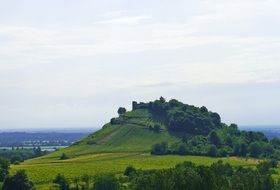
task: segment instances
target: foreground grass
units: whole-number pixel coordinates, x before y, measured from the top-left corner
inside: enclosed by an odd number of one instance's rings
[[[49,185],[58,173],[65,175],[66,179],[72,180],[77,177],[80,177],[85,174],[93,176],[99,173],[106,172],[112,172],[116,174],[121,174],[125,169],[128,165],[132,165],[138,169],[158,169],[174,167],[176,164],[181,163],[185,161],[190,161],[195,163],[199,165],[210,165],[218,160],[222,160],[229,163],[233,165],[252,166],[256,165],[258,161],[251,159],[248,160],[234,157],[228,158],[215,158],[196,156],[181,156],[173,155],[157,156],[153,156],[148,154],[138,153],[101,153],[97,154],[85,155],[65,160],[61,160],[50,158],[39,158],[31,160],[26,161],[20,165],[13,165],[11,169],[12,173],[20,169],[26,170],[31,179],[38,185],[39,189],[43,189]]]

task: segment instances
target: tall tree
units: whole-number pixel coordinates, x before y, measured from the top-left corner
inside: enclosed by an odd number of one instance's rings
[[[209,139],[211,143],[215,145],[219,145],[221,142],[220,138],[216,132],[215,131],[211,131],[211,133],[209,135]]]
[[[120,107],[118,110],[118,114],[121,116],[125,114],[126,113],[126,109],[124,107]]]
[[[1,158],[0,156],[0,180],[2,183],[8,173],[8,171],[10,164],[8,160],[4,158]]]
[[[32,181],[29,180],[27,175],[25,171],[24,170],[20,170],[13,176],[7,176],[4,181],[4,183],[2,189],[3,190],[35,190],[35,187]]]

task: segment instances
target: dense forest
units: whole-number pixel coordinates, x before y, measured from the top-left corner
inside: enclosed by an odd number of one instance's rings
[[[192,155],[203,155],[215,157],[235,156],[261,158],[267,158],[276,160],[280,159],[280,139],[274,138],[270,140],[261,132],[245,131],[239,130],[237,124],[232,124],[228,125],[222,122],[219,114],[208,110],[205,106],[197,107],[179,102],[178,100],[174,99],[167,101],[162,96],[160,99],[147,103],[142,103],[133,102],[132,107],[133,110],[146,109],[153,115],[153,120],[157,121],[157,124],[149,126],[150,131],[160,133],[162,128],[167,128],[169,133],[181,138],[181,142],[172,144],[168,144],[168,142],[153,144],[151,153],[156,155],[169,154]],[[126,109],[121,107],[118,111],[120,117],[111,119],[111,124],[120,124],[125,123],[126,120],[125,115]]]

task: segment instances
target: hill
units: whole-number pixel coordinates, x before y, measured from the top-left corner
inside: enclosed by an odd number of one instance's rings
[[[165,142],[171,145],[181,142],[183,138],[198,135],[206,135],[213,129],[221,127],[220,117],[217,113],[209,112],[205,107],[199,108],[187,105],[173,99],[167,102],[162,98],[153,102],[145,103],[132,102],[132,111],[120,113],[118,118],[112,118],[110,122],[104,125],[102,129],[90,135],[84,139],[67,148],[50,155],[50,157],[57,157],[63,153],[64,153],[71,157],[92,153],[124,152],[150,152],[153,144]],[[179,118],[188,118],[188,120],[180,121]],[[182,116],[185,112],[189,116]],[[164,109],[169,109],[167,114]],[[183,112],[180,107],[186,111]],[[188,128],[184,128],[184,126],[188,126]],[[126,108],[120,108],[120,110]]]
[[[133,102],[131,112],[122,107],[118,109],[119,117],[113,118],[98,131],[91,134],[82,140],[69,147],[45,156],[34,159],[28,160],[21,164],[12,166],[12,173],[24,168],[40,189],[48,189],[54,178],[59,173],[65,175],[68,180],[73,181],[76,177],[80,177],[85,174],[92,176],[104,172],[112,172],[116,174],[122,174],[124,170],[128,165],[132,165],[138,169],[157,169],[170,168],[184,161],[191,161],[199,165],[209,165],[216,161],[221,159],[234,165],[254,166],[258,163],[258,159],[248,159],[248,157],[278,159],[280,142],[278,138],[270,141],[262,133],[247,131],[239,131],[236,124],[227,125],[221,122],[221,118],[217,113],[210,111],[205,107],[197,107],[174,100],[167,101],[161,97],[161,99],[146,103],[141,103]]]
[[[146,103],[142,103],[132,102],[132,110],[127,112],[125,108],[118,108],[119,117],[110,119],[112,120],[103,126],[102,129],[90,135],[84,139],[67,148],[50,155],[46,157],[59,157],[63,152],[71,157],[87,154],[94,153],[123,152],[151,152],[154,154],[177,154],[221,157],[226,156],[249,156],[257,158],[271,158],[276,159],[280,158],[280,143],[279,139],[273,139],[269,141],[262,132],[240,131],[236,124],[227,125],[221,122],[219,114],[208,110],[206,107],[197,107],[180,102],[174,99],[167,101],[161,97],[160,99]]]

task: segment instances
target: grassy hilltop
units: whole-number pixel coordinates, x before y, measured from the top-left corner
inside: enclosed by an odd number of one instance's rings
[[[273,142],[269,142],[262,133],[244,132],[238,130],[236,125],[232,125],[228,126],[222,123],[220,117],[217,113],[209,111],[204,107],[199,108],[182,103],[176,100],[171,100],[167,102],[162,98],[153,102],[145,103],[139,103],[133,102],[133,110],[127,112],[123,107],[118,110],[119,118],[113,118],[98,131],[69,147],[45,156],[26,161],[19,165],[12,166],[12,172],[22,169],[26,170],[28,174],[40,189],[48,189],[54,178],[58,173],[65,175],[70,181],[85,174],[92,176],[99,173],[106,172],[112,172],[116,174],[122,174],[124,170],[128,165],[132,165],[138,169],[153,169],[170,168],[184,161],[191,161],[200,165],[209,165],[216,161],[221,159],[234,165],[255,166],[259,160],[255,159],[238,158],[235,156],[248,156],[258,158],[264,158],[268,155],[278,155],[277,141]],[[153,151],[157,154],[162,154],[156,156],[150,154],[152,149],[160,149]],[[68,159],[60,159],[62,154],[66,154]],[[161,147],[162,142],[166,142],[166,147]],[[206,157],[209,155],[213,157]]]

